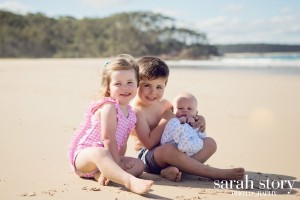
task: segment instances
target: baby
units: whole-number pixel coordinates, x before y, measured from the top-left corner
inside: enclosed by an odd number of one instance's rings
[[[189,156],[192,156],[203,148],[203,141],[202,139],[206,137],[206,134],[198,131],[198,129],[194,129],[191,125],[195,122],[195,118],[198,112],[197,109],[197,100],[194,95],[184,92],[178,95],[174,100],[173,105],[173,110],[176,117],[171,119],[167,124],[162,135],[161,140],[161,144],[172,143],[176,144],[177,148],[181,151],[185,153]]]

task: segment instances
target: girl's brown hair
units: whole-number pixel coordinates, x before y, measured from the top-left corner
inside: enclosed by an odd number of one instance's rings
[[[138,85],[139,79],[139,67],[134,57],[128,54],[120,54],[122,55],[118,55],[117,57],[110,61],[105,64],[102,72],[102,76],[100,92],[102,97],[108,97],[110,96],[109,91],[109,86],[111,79],[111,73],[116,70],[129,70],[133,69],[135,72],[136,79]]]

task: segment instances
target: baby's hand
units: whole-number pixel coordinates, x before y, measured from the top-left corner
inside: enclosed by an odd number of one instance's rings
[[[178,118],[181,124],[186,123],[187,123],[187,117],[183,116],[179,118]]]
[[[194,122],[195,124],[195,119],[192,117],[187,117],[186,123],[187,123],[192,126],[193,126]]]

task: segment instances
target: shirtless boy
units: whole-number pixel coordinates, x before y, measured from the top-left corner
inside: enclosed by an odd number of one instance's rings
[[[243,168],[223,169],[215,168],[202,164],[216,152],[216,143],[212,138],[206,137],[203,141],[203,148],[197,153],[191,157],[180,151],[177,148],[174,144],[169,144],[159,145],[162,133],[168,120],[176,116],[171,111],[172,106],[170,102],[163,98],[164,91],[167,84],[169,73],[169,69],[165,62],[156,57],[147,56],[139,59],[138,62],[140,68],[138,93],[131,104],[137,115],[137,123],[134,131],[132,134],[135,140],[135,150],[139,152],[139,158],[143,160],[146,166],[145,171],[150,173],[161,174],[161,176],[173,181],[180,181],[182,172],[214,179],[243,179],[245,170]],[[199,127],[202,132],[205,131],[205,125],[204,118],[199,115],[193,127]]]

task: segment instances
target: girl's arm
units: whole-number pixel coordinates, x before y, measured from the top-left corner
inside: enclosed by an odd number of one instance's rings
[[[102,139],[104,146],[104,148],[108,150],[117,164],[120,164],[120,159],[121,159],[119,154],[117,142],[115,136],[117,128],[117,113],[116,109],[114,105],[110,103],[106,103],[108,104],[104,104],[101,108],[100,114],[101,124],[101,133]]]

